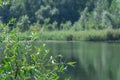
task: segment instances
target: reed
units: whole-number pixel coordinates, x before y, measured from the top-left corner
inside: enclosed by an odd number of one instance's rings
[[[38,40],[57,40],[72,41],[82,41],[80,40],[89,41],[116,41],[120,40],[120,30],[118,29],[107,29],[103,30],[92,30],[78,31],[71,31],[73,30],[63,31],[64,30],[60,31],[55,30],[57,31],[48,31],[40,32],[36,32],[35,31],[36,35],[38,35]],[[26,31],[28,32],[21,33],[21,39],[27,39],[29,40],[31,38],[30,35],[31,34],[34,32]]]

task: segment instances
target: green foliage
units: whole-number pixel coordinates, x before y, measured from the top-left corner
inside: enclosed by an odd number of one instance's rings
[[[71,66],[75,66],[73,65],[76,64],[76,62],[68,62],[67,64]]]
[[[0,6],[6,5],[10,3],[10,0],[0,0]]]
[[[59,1],[51,0],[53,1],[45,0],[46,1],[40,0],[36,1],[36,0],[33,1],[29,0],[11,0],[9,4],[7,5],[2,6],[0,9],[0,16],[1,22],[6,23],[8,23],[10,18],[12,17],[16,18],[15,23],[17,23],[17,25],[22,32],[25,31],[29,30],[32,31],[41,31],[41,33],[41,34],[45,35],[42,32],[49,31],[57,30],[55,31],[56,35],[58,33],[56,31],[62,30],[66,31],[69,30],[74,32],[75,31],[85,31],[94,30],[113,29],[119,29],[120,27],[120,9],[119,0],[95,0],[97,1],[91,0],[87,1],[87,0],[64,0]],[[66,33],[63,35],[62,33],[58,34],[59,36],[54,35],[53,33],[49,34],[48,32],[49,37],[46,38],[49,39],[54,39],[61,40],[59,39],[69,40],[73,40],[74,36],[68,33]],[[27,39],[31,39],[29,38],[27,37]],[[26,31],[25,35],[27,33]],[[25,36],[23,35],[22,35],[23,37]],[[45,33],[47,34],[47,32]]]
[[[73,27],[75,28],[72,28],[76,31],[80,30],[84,30],[88,28],[85,28],[89,26],[86,26],[86,23],[88,19],[88,14],[89,16],[88,11],[88,9],[87,6],[81,14],[81,16],[79,20],[75,23]]]
[[[1,5],[0,10],[0,18],[2,22],[7,23],[8,23],[9,19],[13,18],[12,17],[16,18],[16,23],[18,23],[21,31],[27,31],[29,28],[29,24],[32,25],[33,25],[36,23],[41,25],[40,27],[36,27],[36,24],[34,27],[37,28],[36,30],[44,31],[46,31],[51,30],[49,31],[56,30],[73,30],[78,31],[94,29],[96,30],[107,29],[118,29],[120,24],[120,5],[119,7],[120,1],[118,0],[88,0],[73,0],[60,0],[62,1],[56,0],[51,0],[53,1],[45,0],[46,1],[40,0],[39,1],[33,0],[6,0],[2,1],[2,0],[0,2]],[[33,28],[34,31],[35,29]],[[47,23],[46,21],[47,19]]]
[[[17,23],[17,26],[19,26],[20,31],[25,31],[29,29],[29,22],[30,24],[29,17],[26,15],[25,15],[21,17]]]
[[[114,0],[111,2],[110,2],[107,0],[101,0],[103,1],[96,0],[98,1],[94,2],[95,7],[93,11],[91,12],[89,11],[89,7],[86,7],[82,12],[80,15],[81,15],[78,21],[76,22],[75,23],[72,29],[76,31],[83,30],[95,29],[97,30],[106,29],[110,29],[114,28],[115,29],[119,28],[119,18],[120,20],[119,15],[120,17],[119,10],[120,12],[119,7],[119,1],[115,0]]]
[[[71,29],[72,25],[71,21],[67,21],[66,23],[61,23],[60,28],[61,26],[61,29],[66,31]]]
[[[0,4],[2,4],[2,0],[0,0]]]
[[[46,5],[46,6],[41,5],[40,8],[41,9],[37,9],[39,10],[35,12],[35,13],[37,20],[38,21],[40,21],[38,22],[42,24],[47,22],[46,21],[46,20],[43,19],[49,18],[49,17],[54,15],[58,13],[56,12],[58,12],[56,8],[54,8],[52,9],[50,5]],[[49,19],[49,21],[50,21],[50,20]]]
[[[67,31],[61,30],[63,31],[56,31],[58,30],[54,31],[50,31],[40,32],[36,32],[36,35],[39,35],[41,36],[38,36],[38,40],[55,40],[62,41],[60,40],[65,41],[84,41],[82,40],[87,41],[117,41],[115,40],[119,41],[120,39],[120,31],[118,30],[108,29],[104,29],[106,30],[92,30],[78,31],[69,30]],[[24,39],[30,39],[29,35],[30,33],[29,31],[25,33],[21,33],[21,37]]]
[[[60,29],[60,24],[65,22],[70,21],[72,22],[72,25],[77,19],[78,21],[79,15],[79,11],[85,10],[84,9],[85,5],[83,4],[87,2],[86,0],[85,1],[79,0],[81,1],[77,0],[73,1],[74,0],[67,0],[69,1],[65,0],[60,1],[58,0],[59,1],[53,0],[51,1],[47,0],[43,1],[43,0],[36,1],[30,0],[10,0],[10,1],[10,4],[2,7],[0,13],[1,11],[0,15],[3,19],[2,22],[3,20],[6,24],[7,22],[10,18],[14,17],[16,18],[16,22],[19,22],[20,17],[26,15],[29,17],[29,22],[30,20],[31,24],[33,24],[37,22],[41,23],[39,24],[44,24],[44,20],[47,18],[50,18],[50,22],[49,23],[51,24],[55,22],[55,20],[58,24],[56,28]],[[4,12],[6,9],[7,13],[6,16],[4,13],[6,12]],[[6,0],[8,1],[9,1],[9,0]],[[8,19],[6,19],[7,17]],[[9,15],[9,18],[8,17]]]
[[[31,37],[29,41],[21,41],[20,33],[18,28],[16,28],[11,31],[9,31],[8,27],[5,27],[8,25],[2,24],[0,26],[1,33],[0,31],[1,36],[0,40],[2,40],[1,43],[1,47],[2,45],[3,49],[0,53],[1,58],[0,59],[0,79],[5,80],[31,80],[29,79],[36,80],[58,80],[60,76],[59,77],[58,73],[63,73],[65,69],[65,67],[73,64],[67,64],[60,60],[59,62],[58,58],[63,58],[58,56],[52,57],[54,56],[48,56],[49,54],[49,50],[45,49],[45,44],[44,44],[39,47],[38,47],[34,45],[34,41],[35,41],[37,37],[36,33],[33,33],[29,36]]]

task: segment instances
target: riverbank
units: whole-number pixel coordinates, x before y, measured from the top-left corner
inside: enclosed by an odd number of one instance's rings
[[[35,39],[42,40],[57,40],[72,41],[119,41],[120,39],[120,30],[118,29],[109,29],[105,30],[93,30],[79,31],[69,31],[71,30],[67,31],[48,31],[40,32],[36,31],[38,32],[34,31],[27,31],[23,33],[20,33],[20,35],[21,39],[25,39],[28,40],[32,37],[30,35],[34,33],[35,33],[36,36],[39,36]]]

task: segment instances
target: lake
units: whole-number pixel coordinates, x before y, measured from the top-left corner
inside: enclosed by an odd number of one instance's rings
[[[57,41],[50,41],[46,42],[43,42],[47,44],[46,47],[51,50],[50,55],[54,55],[53,56],[61,54],[62,55],[63,55],[65,61],[74,61],[78,63],[73,67],[68,67],[68,69],[62,77],[66,77],[69,76],[73,79],[71,80],[120,80],[120,43],[106,42],[78,42],[80,41],[76,42],[75,40],[75,42]],[[62,79],[63,78],[59,79],[62,80]]]

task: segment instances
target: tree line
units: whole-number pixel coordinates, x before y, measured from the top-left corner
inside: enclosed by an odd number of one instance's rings
[[[30,25],[34,25],[35,26],[31,28],[39,28],[43,27],[48,30],[52,30],[56,29],[60,30],[62,29],[67,30],[71,29],[77,31],[82,30],[97,29],[105,29],[107,28],[118,29],[120,24],[120,0],[10,0],[8,4],[7,3],[8,0],[4,0],[2,3],[2,6],[0,6],[0,21],[3,23],[8,23],[11,18],[15,18],[16,19],[14,23],[15,23],[20,27],[21,31],[25,31],[29,29],[30,29]],[[37,26],[38,25],[40,26]],[[36,26],[38,27],[35,27]]]

